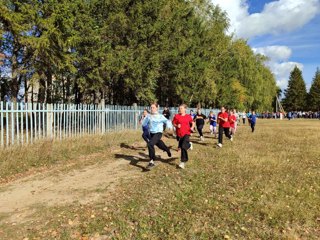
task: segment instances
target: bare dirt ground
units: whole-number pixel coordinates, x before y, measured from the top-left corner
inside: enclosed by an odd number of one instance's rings
[[[0,223],[9,223],[18,224],[28,219],[32,219],[32,215],[40,206],[44,207],[49,206],[57,206],[75,203],[85,204],[89,202],[94,202],[114,191],[120,182],[128,180],[141,175],[148,160],[145,144],[139,143],[132,146],[123,144],[115,149],[100,153],[82,157],[79,161],[85,162],[86,159],[99,158],[104,160],[95,164],[82,166],[74,168],[66,166],[58,166],[53,169],[25,177],[6,183],[0,185],[0,214],[2,217]],[[157,150],[158,155],[160,153],[161,158],[167,158],[166,153],[161,153]]]

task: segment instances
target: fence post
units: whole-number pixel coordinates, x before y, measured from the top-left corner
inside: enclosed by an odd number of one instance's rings
[[[100,109],[101,123],[101,128],[102,134],[104,134],[106,130],[105,125],[105,120],[106,122],[105,115],[105,99],[101,99],[100,105]]]
[[[134,110],[135,114],[134,113],[135,118],[134,120],[135,126],[135,130],[139,129],[138,128],[138,121],[139,113],[137,107],[137,103],[134,103],[133,105],[135,112]]]
[[[52,104],[47,104],[47,138],[48,136],[51,140],[53,136],[52,135],[53,116],[53,108]]]

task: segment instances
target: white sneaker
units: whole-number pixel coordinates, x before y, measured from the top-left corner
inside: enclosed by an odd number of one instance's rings
[[[230,141],[233,141],[233,137],[231,135]]]
[[[185,163],[184,162],[180,162],[179,167],[179,168],[184,169],[185,167]]]
[[[200,138],[201,141],[204,141],[204,137],[202,135]]]
[[[194,143],[190,142],[190,148],[187,150],[193,150],[193,144]]]
[[[220,143],[218,143],[217,146],[221,148],[222,148],[222,144]]]

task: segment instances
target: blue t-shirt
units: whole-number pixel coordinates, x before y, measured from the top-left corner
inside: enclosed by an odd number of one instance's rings
[[[255,124],[256,122],[256,115],[252,115],[252,113],[249,118],[250,118],[251,123]]]
[[[217,123],[216,120],[216,116],[209,116],[210,124],[211,126],[216,127]]]
[[[146,126],[142,126],[142,129],[144,133],[149,133],[149,127],[147,124]]]

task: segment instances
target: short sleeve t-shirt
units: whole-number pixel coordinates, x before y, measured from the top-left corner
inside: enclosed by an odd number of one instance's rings
[[[210,121],[210,125],[214,127],[216,127],[217,123],[216,120],[216,116],[214,115],[212,116],[208,115],[210,116],[208,117]]]
[[[229,117],[228,113],[226,112],[222,113],[221,111],[218,115],[218,119],[219,126],[222,126],[224,128],[229,128],[230,126],[230,122],[228,121]],[[219,117],[224,118],[222,119],[227,119],[227,121],[225,121],[221,119],[219,119]]]
[[[235,127],[236,116],[234,115],[230,115],[232,116],[229,116],[230,127],[233,128]]]
[[[197,126],[202,125],[206,124],[205,123],[206,116],[203,114],[196,114],[194,118],[196,122],[196,124]]]
[[[176,128],[176,133],[178,137],[182,137],[186,135],[190,135],[191,134],[191,130],[190,125],[191,125],[193,121],[192,117],[188,114],[187,114],[183,116],[181,114],[177,114],[174,116],[173,123],[175,125],[176,125],[180,124],[181,126],[180,128]]]
[[[251,122],[251,123],[255,124],[256,122],[256,115],[252,115],[250,116]]]

